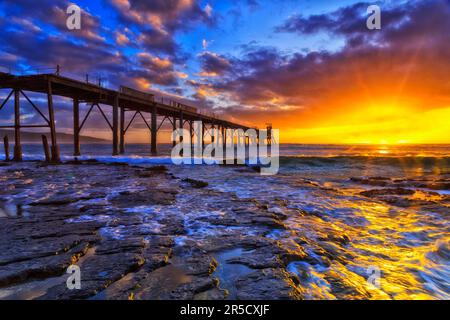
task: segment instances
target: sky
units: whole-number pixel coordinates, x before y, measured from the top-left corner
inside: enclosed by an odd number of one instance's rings
[[[23,74],[36,72],[36,67],[45,68],[60,64],[63,75],[81,78],[88,72],[91,80],[101,77],[105,86],[117,88],[122,84],[141,90],[166,95],[242,124],[261,127],[268,123],[280,130],[281,143],[357,143],[380,144],[415,143],[450,143],[450,0],[404,0],[396,1],[308,0],[79,0],[71,2],[64,0],[1,0],[0,5],[0,70]],[[71,103],[66,99],[57,99],[57,131],[71,133]],[[99,119],[99,114],[94,114],[81,134],[109,138],[111,134]],[[72,2],[82,9],[81,30],[68,30],[66,26],[66,9]],[[127,135],[127,142],[149,142],[149,133],[142,121],[136,123]],[[369,30],[366,26],[368,6],[374,4],[381,8],[381,30]],[[23,122],[38,123],[38,117],[29,106],[24,106]],[[8,107],[0,112],[1,124],[12,121],[12,109]],[[45,105],[44,96],[32,95],[40,104]],[[0,89],[0,100],[8,94]]]

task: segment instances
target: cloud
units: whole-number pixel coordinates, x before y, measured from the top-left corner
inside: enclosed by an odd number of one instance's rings
[[[116,34],[116,38],[115,39],[117,44],[122,46],[126,45],[130,43],[130,39],[128,37],[125,33],[122,33],[118,31],[116,31],[115,36]]]
[[[205,6],[204,11],[208,17],[211,17],[213,13],[213,9],[211,5],[209,3]]]
[[[200,54],[199,56],[201,64],[202,70],[200,74],[202,76],[217,76],[222,75],[226,72],[231,69],[231,62],[224,57],[212,52],[207,51]]]
[[[365,28],[365,20],[361,11],[365,4],[358,4],[340,9],[335,12],[315,16],[290,18],[277,30],[305,34],[313,34],[324,31],[344,37],[346,44],[342,49],[335,52],[321,51],[317,52],[286,54],[274,48],[260,47],[250,47],[240,59],[231,59],[231,69],[223,77],[206,79],[194,86],[202,89],[206,88],[239,106],[229,109],[238,117],[250,117],[260,125],[270,117],[280,126],[293,128],[298,126],[311,127],[356,121],[383,122],[404,117],[407,112],[418,113],[450,107],[450,84],[447,80],[450,73],[450,32],[450,6],[448,1],[440,0],[418,2],[410,1],[402,5],[385,8],[382,12],[383,27],[381,31],[370,31]],[[345,14],[346,19],[338,19]]]

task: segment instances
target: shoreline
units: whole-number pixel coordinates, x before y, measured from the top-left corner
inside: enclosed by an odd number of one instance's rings
[[[448,172],[442,171],[432,175],[421,169],[421,175],[408,176],[405,172],[380,170],[382,175],[355,176],[350,175],[371,168],[358,166],[351,169],[313,166],[306,171],[300,167],[273,177],[263,177],[250,166],[200,166],[193,171],[187,166],[152,164],[103,163],[92,160],[51,165],[40,162],[2,162],[0,166],[0,180],[3,187],[0,194],[0,299],[168,299],[249,299],[392,299],[410,297],[434,298],[447,296],[446,288],[429,291],[429,285],[439,285],[448,265],[448,235],[444,226],[450,195],[439,191],[449,189]],[[386,268],[386,288],[374,288],[366,284],[366,267],[379,264]],[[80,266],[82,290],[68,290],[66,269],[73,262]],[[396,288],[397,279],[408,279],[404,287]],[[420,254],[420,264],[410,258]]]
[[[250,224],[256,235],[250,236],[238,231],[225,233],[221,239],[207,236],[197,241],[183,222],[181,214],[171,213],[169,207],[175,203],[178,195],[182,193],[197,197],[223,198],[224,194],[219,194],[192,180],[179,180],[161,166],[142,168],[120,164],[110,165],[101,163],[65,164],[54,166],[43,166],[38,163],[26,162],[1,168],[12,168],[11,173],[22,185],[10,179],[8,186],[14,183],[13,193],[8,187],[0,194],[3,201],[6,195],[14,194],[34,183],[56,181],[66,185],[66,191],[54,186],[58,191],[46,198],[36,194],[36,199],[29,196],[16,212],[19,216],[1,219],[2,246],[7,245],[0,256],[0,299],[19,298],[54,299],[215,299],[235,298],[252,299],[301,298],[291,276],[286,273],[287,262],[295,258],[296,254],[279,247],[275,241],[264,237],[269,231],[284,227],[281,218],[254,203],[228,197],[227,202],[236,208],[223,217],[203,216],[204,220],[217,225],[232,228]],[[82,290],[67,290],[65,271],[71,262],[79,263],[81,270]],[[133,189],[122,184],[112,190],[109,186],[112,170],[116,176],[114,180],[121,179],[133,183]],[[71,183],[67,175],[75,175],[77,183],[89,183],[90,187],[81,190]],[[255,250],[259,253],[257,258],[234,256],[233,251],[241,254]],[[158,217],[149,212],[154,206],[161,211],[167,209],[167,217]],[[230,272],[236,276],[230,288],[222,288],[220,282],[230,283],[226,278]],[[255,279],[251,283],[245,278],[240,279],[239,275],[249,275]],[[225,262],[233,258],[240,260],[238,264]],[[161,281],[173,289],[167,292]]]

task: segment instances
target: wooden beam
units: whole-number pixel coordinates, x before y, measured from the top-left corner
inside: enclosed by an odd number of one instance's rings
[[[3,102],[0,106],[0,111],[8,101],[13,93],[14,93],[14,90],[11,90],[11,91]]]
[[[20,128],[20,91],[16,89],[15,91],[14,89],[14,118],[15,122],[14,127],[15,135],[14,156],[14,161],[22,161],[22,149],[21,145]]]
[[[177,124],[176,117],[174,114],[172,124],[173,133],[176,129],[177,131]],[[173,144],[173,147],[175,147],[177,143],[176,143],[175,139],[172,144]]]
[[[48,109],[50,125],[51,139],[52,144],[51,148],[52,152],[52,162],[60,162],[60,159],[59,148],[57,144],[56,132],[55,119],[53,102],[52,89],[52,84],[51,80],[48,80],[47,89]]]
[[[79,101],[76,97],[73,100],[73,122],[74,142],[74,156],[79,156],[81,155],[80,148],[80,135],[79,114]]]
[[[120,120],[119,139],[119,152],[120,154],[124,154],[125,152],[125,107],[122,106],[120,109]]]
[[[10,161],[9,143],[9,140],[8,135],[5,135],[4,138],[4,147],[5,157],[5,161]]]
[[[154,106],[152,107],[151,118],[151,154],[155,156],[156,154],[157,156],[157,133],[158,129],[157,124],[157,113],[156,106]]]
[[[113,138],[113,156],[115,156],[119,154],[119,97],[117,94],[114,101],[113,110],[113,122],[112,126]]]

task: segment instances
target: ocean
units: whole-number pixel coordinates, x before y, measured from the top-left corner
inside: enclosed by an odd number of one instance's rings
[[[177,178],[191,178],[207,182],[212,190],[232,195],[241,199],[252,199],[266,205],[275,212],[289,212],[285,230],[278,230],[268,233],[266,237],[279,241],[280,245],[297,250],[300,246],[310,258],[304,261],[293,261],[286,267],[287,271],[298,276],[306,299],[353,299],[366,298],[368,289],[374,299],[450,299],[450,145],[410,145],[390,146],[310,145],[292,144],[280,146],[280,169],[278,174],[273,176],[261,176],[250,170],[242,170],[235,166],[175,166],[170,164],[169,145],[158,146],[162,156],[149,158],[149,145],[131,144],[126,146],[126,156],[110,157],[111,145],[82,145],[82,159],[96,159],[108,162],[125,162],[136,165],[166,164]],[[202,242],[211,237],[220,237],[224,232],[223,228],[202,219],[207,213],[201,208],[207,204],[199,200],[192,210],[182,215],[189,234],[177,237],[177,243],[181,244],[188,240]],[[25,145],[24,152],[26,160],[42,159],[41,145]],[[63,159],[72,159],[70,145],[61,145]],[[177,200],[180,204],[194,201],[181,194]],[[244,226],[241,231],[249,236],[253,232],[251,226]],[[229,269],[241,276],[247,270]],[[223,281],[227,282],[227,272],[222,270]],[[170,209],[171,216],[178,210],[176,206]]]

